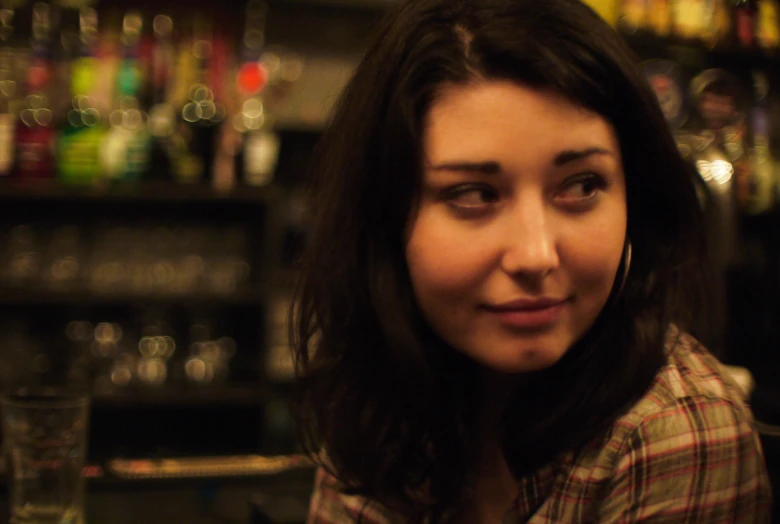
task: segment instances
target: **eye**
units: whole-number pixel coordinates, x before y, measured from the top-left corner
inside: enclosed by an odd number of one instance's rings
[[[556,200],[569,204],[579,204],[587,202],[598,197],[601,192],[607,187],[607,181],[599,175],[592,173],[587,173],[573,176],[565,182],[562,188],[556,195]]]
[[[483,184],[462,184],[447,188],[442,191],[442,198],[445,202],[456,210],[467,211],[478,211],[485,210],[499,200],[499,192],[493,187]]]

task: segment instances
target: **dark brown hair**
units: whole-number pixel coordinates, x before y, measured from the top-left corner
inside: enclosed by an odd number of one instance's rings
[[[413,299],[404,252],[404,229],[415,205],[421,175],[423,119],[442,84],[498,79],[551,90],[601,115],[613,125],[619,139],[627,184],[628,234],[634,248],[631,267],[621,293],[616,292],[590,331],[552,368],[533,374],[503,418],[505,458],[516,477],[527,475],[564,450],[575,449],[605,433],[616,418],[646,391],[664,360],[664,336],[671,322],[691,330],[690,312],[697,310],[702,289],[699,267],[703,251],[701,222],[690,171],[681,159],[653,95],[620,37],[588,7],[574,0],[412,0],[391,9],[339,101],[318,148],[313,171],[310,228],[292,320],[298,379],[297,412],[303,443],[311,454],[326,450],[331,471],[355,492],[402,511],[414,522],[426,516],[436,521],[457,504],[477,459],[480,385],[475,364],[449,347],[428,327]]]

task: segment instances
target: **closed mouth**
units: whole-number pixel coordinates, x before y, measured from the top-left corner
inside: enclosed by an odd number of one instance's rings
[[[564,304],[569,299],[551,298],[544,297],[537,299],[518,299],[497,304],[486,305],[485,309],[494,312],[528,312],[539,311],[556,307]]]

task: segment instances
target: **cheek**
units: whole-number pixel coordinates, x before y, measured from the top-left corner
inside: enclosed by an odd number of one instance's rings
[[[474,289],[491,269],[489,251],[477,236],[460,233],[450,225],[446,227],[439,225],[428,217],[428,219],[419,220],[412,229],[406,248],[406,257],[411,280],[419,299],[424,299],[421,295],[435,295],[452,299],[465,294]]]
[[[419,246],[410,245],[407,249],[407,260],[410,277],[415,293],[420,301],[429,300],[433,297],[448,297],[453,298],[463,293],[472,283],[462,254],[451,253],[436,249],[435,245]]]
[[[566,259],[565,265],[571,269],[571,277],[582,291],[603,296],[604,301],[611,290],[623,253],[625,238],[625,222],[619,220],[613,223],[607,223],[600,227],[591,230],[589,234],[570,239],[563,254]]]

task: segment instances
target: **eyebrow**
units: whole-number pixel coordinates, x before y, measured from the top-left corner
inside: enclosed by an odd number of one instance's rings
[[[496,174],[500,172],[501,168],[499,163],[494,161],[487,161],[485,162],[449,162],[430,166],[430,169],[434,171],[444,171],[463,172],[485,174]]]
[[[559,167],[571,162],[579,160],[595,155],[605,155],[614,156],[610,150],[599,147],[591,147],[581,150],[566,150],[559,153],[554,160],[554,165]]]
[[[499,163],[494,161],[486,161],[484,162],[447,162],[430,166],[429,169],[433,171],[443,171],[462,172],[484,174],[496,174],[501,171],[501,167]],[[599,147],[591,147],[580,150],[565,150],[558,153],[554,159],[553,164],[557,167],[595,155],[604,155],[615,156],[610,150]]]

